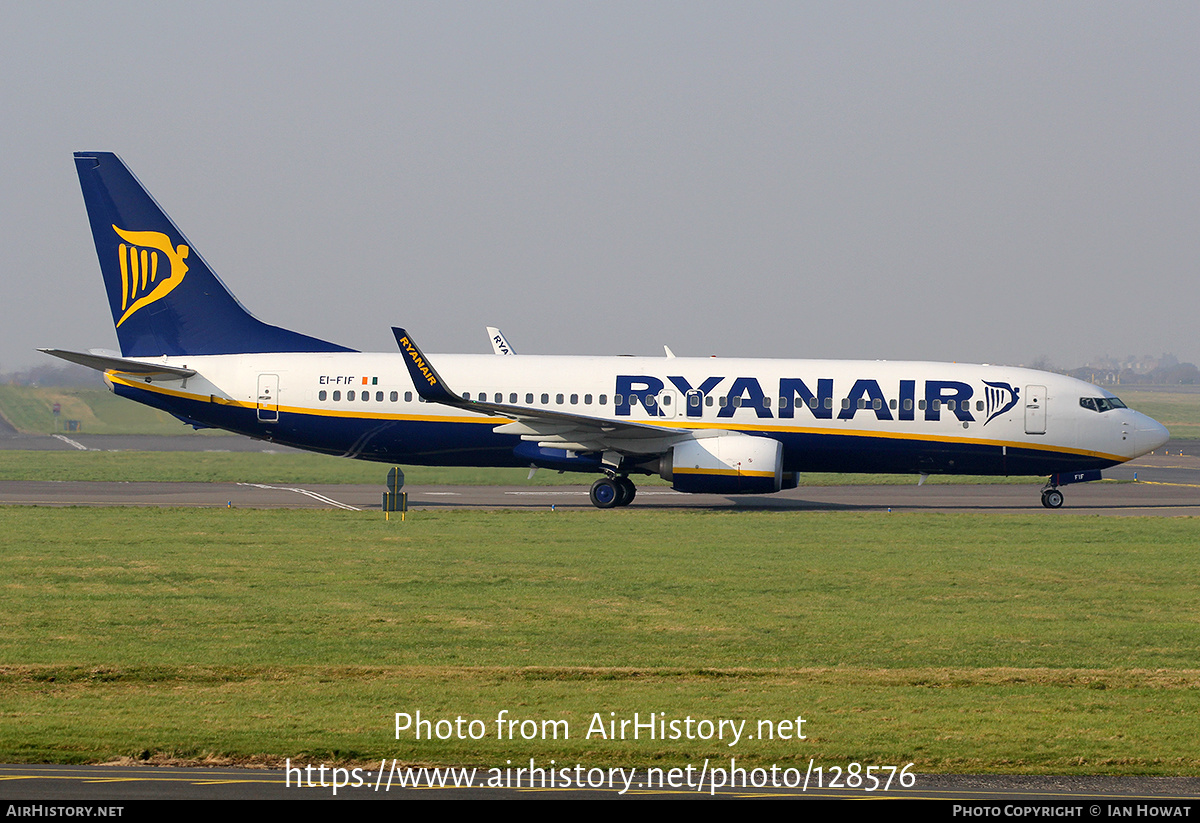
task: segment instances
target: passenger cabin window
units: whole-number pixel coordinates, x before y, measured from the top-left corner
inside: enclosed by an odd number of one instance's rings
[[[318,399],[321,401],[325,401],[327,398],[327,391],[321,390],[318,395]]]
[[[531,406],[534,402],[534,395],[531,393],[526,393],[525,398],[525,403]]]

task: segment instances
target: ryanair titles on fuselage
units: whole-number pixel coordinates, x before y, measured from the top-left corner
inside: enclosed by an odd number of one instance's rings
[[[816,419],[851,420],[860,412],[874,414],[878,420],[914,421],[919,413],[927,421],[939,421],[944,409],[964,423],[977,420],[971,409],[976,390],[968,383],[956,380],[899,380],[895,399],[887,398],[877,379],[857,379],[847,393],[835,399],[833,378],[820,378],[811,384],[800,378],[780,378],[773,402],[756,377],[733,377],[717,414],[717,418],[732,418],[739,408],[753,410],[759,419],[795,418],[797,407],[803,407]],[[676,391],[684,398],[700,397],[699,402],[683,402],[686,417],[703,417],[705,406],[711,405],[710,395],[728,378],[713,375],[694,385],[683,376],[669,376],[666,381],[650,375],[618,375],[615,384],[615,414],[619,417],[631,417],[635,405],[643,406],[643,414],[656,417],[668,416],[659,399],[664,391]],[[985,424],[1016,406],[1020,395],[1019,389],[1005,382],[985,381],[984,399],[976,401],[976,411],[983,414]]]

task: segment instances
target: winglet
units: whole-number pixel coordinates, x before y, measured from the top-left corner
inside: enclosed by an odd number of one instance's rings
[[[455,405],[463,405],[466,401],[448,388],[444,381],[408,334],[403,328],[393,327],[392,330],[401,351],[405,356],[405,363],[418,394],[427,401]]]

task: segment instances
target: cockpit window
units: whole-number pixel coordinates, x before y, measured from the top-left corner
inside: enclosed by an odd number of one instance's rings
[[[1116,397],[1084,397],[1079,399],[1081,407],[1101,413],[1115,409],[1122,408],[1126,408],[1125,404]]]

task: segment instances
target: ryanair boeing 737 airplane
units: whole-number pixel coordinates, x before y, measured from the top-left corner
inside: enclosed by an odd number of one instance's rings
[[[1167,429],[1097,386],[1057,374],[1010,367],[921,362],[559,356],[425,355],[405,329],[393,329],[400,353],[365,353],[261,322],[244,309],[116,155],[91,151],[74,156],[120,346],[117,352],[42,351],[100,370],[114,393],[171,413],[194,427],[214,427],[289,446],[365,460],[411,465],[536,467],[598,473],[590,498],[600,508],[629,505],[636,493],[630,475],[660,475],[681,492],[768,494],[795,487],[798,472],[865,472],[1049,476],[1041,500],[1049,509],[1062,506],[1061,484],[1099,479],[1101,471],[1165,444]]]

